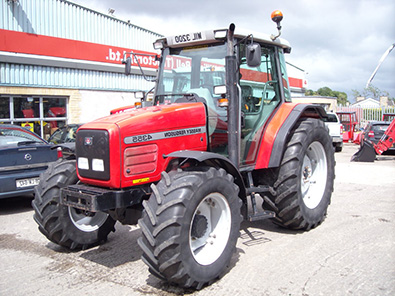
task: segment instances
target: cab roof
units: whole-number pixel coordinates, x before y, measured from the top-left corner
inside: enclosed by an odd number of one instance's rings
[[[161,38],[154,43],[154,48],[159,49],[156,45],[162,47],[178,48],[180,47],[200,45],[214,43],[222,40],[226,40],[228,29],[219,29],[213,30],[198,31],[191,33],[182,34]],[[252,34],[253,41],[263,44],[268,44],[277,46],[283,48],[285,52],[289,53],[291,49],[290,43],[286,40],[282,38],[278,38],[273,41],[271,38],[271,35],[258,32],[254,32],[250,30],[236,29],[233,36],[237,39],[242,39]]]

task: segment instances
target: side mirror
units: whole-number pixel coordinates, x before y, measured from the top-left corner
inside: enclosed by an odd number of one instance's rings
[[[143,107],[143,103],[144,101],[145,95],[143,91],[136,91],[131,93],[134,95],[135,99],[135,104],[134,104],[136,108],[140,108]]]
[[[226,86],[224,85],[217,85],[219,86],[214,86],[214,94],[217,95],[225,95],[227,91]]]
[[[246,48],[246,54],[247,65],[250,67],[256,67],[260,66],[261,62],[261,48],[260,44],[256,43],[250,43],[252,44],[248,44]]]
[[[136,91],[131,93],[135,94],[134,95],[135,99],[140,101],[144,99],[145,96],[143,91]]]
[[[131,56],[127,57],[129,58],[125,58],[127,59],[122,62],[125,64],[125,75],[130,75],[131,73]]]

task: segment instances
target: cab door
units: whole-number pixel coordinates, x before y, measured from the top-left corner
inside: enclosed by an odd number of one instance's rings
[[[279,77],[276,65],[276,58],[277,50],[273,47],[261,47],[261,62],[260,66],[252,68],[247,65],[244,53],[244,46],[240,45],[240,55],[241,59],[240,66],[240,72],[241,104],[242,120],[240,154],[240,161],[241,165],[251,165],[255,163],[265,125],[282,101],[281,99],[280,86],[284,84],[279,81]]]

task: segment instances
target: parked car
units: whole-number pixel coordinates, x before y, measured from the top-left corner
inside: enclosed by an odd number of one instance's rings
[[[75,142],[76,138],[76,133],[78,129],[82,124],[69,124],[57,129],[50,137],[48,141],[55,144],[61,144],[66,143]]]
[[[333,146],[334,147],[336,152],[341,152],[343,147],[343,127],[338,117],[335,113],[329,112],[327,112],[328,118],[324,118],[325,124],[329,130],[329,134],[330,134],[332,138]]]
[[[75,147],[76,135],[78,128],[83,124],[69,124],[71,125],[66,125],[57,129],[51,136],[48,140],[49,142],[54,144],[56,147],[60,147],[62,152],[62,153],[61,157],[65,159],[75,159]]]
[[[361,140],[361,145],[362,147],[364,141],[368,140],[375,144],[377,144],[389,126],[391,122],[389,121],[369,121],[364,130],[362,133]],[[395,152],[395,144],[385,152],[382,154],[394,154]]]
[[[56,161],[58,157],[58,153],[56,149],[50,149],[54,146],[34,133],[22,127],[16,125],[0,124],[0,198],[6,198],[24,194],[33,194],[34,186],[39,183],[39,175],[46,170],[49,163]]]

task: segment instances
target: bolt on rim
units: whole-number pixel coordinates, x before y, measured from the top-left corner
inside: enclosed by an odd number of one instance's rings
[[[104,224],[108,217],[108,214],[107,214],[103,212],[95,212],[97,213],[77,209],[72,207],[68,207],[69,216],[71,220],[75,227],[76,227],[80,230],[86,232],[90,232],[94,231],[98,229]]]
[[[325,190],[327,179],[327,160],[325,150],[322,144],[316,141],[310,144],[306,151],[306,153],[303,160],[301,176],[301,188],[302,198],[304,203],[309,209],[313,209],[317,207],[321,201]]]
[[[222,254],[228,242],[231,228],[231,212],[230,207],[224,195],[217,193],[211,193],[204,198],[200,203],[193,214],[192,221],[189,232],[189,245],[194,258],[200,265],[209,265],[216,261]]]

